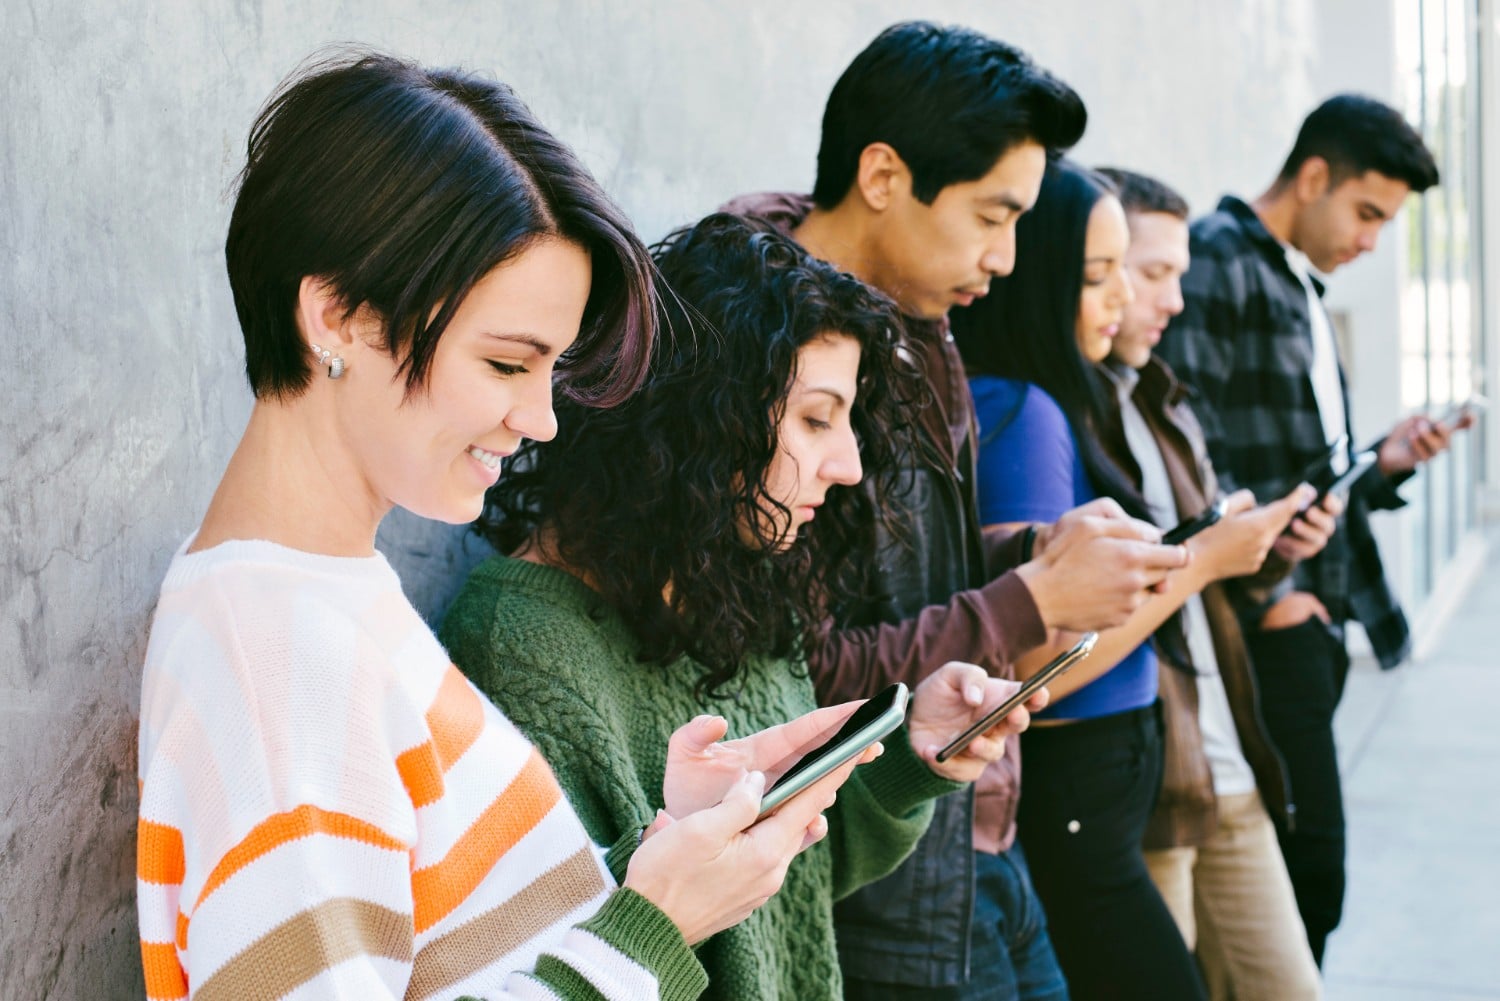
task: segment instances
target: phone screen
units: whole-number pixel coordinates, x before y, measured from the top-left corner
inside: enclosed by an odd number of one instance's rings
[[[814,766],[824,757],[835,752],[851,738],[890,712],[905,690],[905,686],[899,683],[890,686],[860,707],[829,740],[813,750],[807,752],[767,790],[767,794],[784,785],[801,773]]]

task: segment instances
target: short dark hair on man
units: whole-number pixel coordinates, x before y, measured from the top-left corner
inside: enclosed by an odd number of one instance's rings
[[[1176,191],[1161,181],[1146,175],[1116,167],[1099,167],[1095,171],[1109,180],[1114,186],[1118,197],[1126,213],[1140,214],[1149,213],[1164,213],[1185,221],[1189,220],[1190,210],[1187,201]]]
[[[1069,86],[1036,65],[1021,50],[968,29],[915,21],[899,23],[884,30],[857,56],[835,84],[825,108],[813,201],[824,210],[837,206],[854,184],[862,151],[872,143],[885,142],[895,149],[912,172],[914,195],[928,205],[946,185],[981,179],[1012,147],[1033,140],[1055,155],[1073,146],[1084,133],[1088,115],[1081,99]]]
[[[408,395],[423,388],[438,341],[470,289],[492,269],[518,255],[539,238],[556,237],[575,243],[591,256],[591,287],[578,339],[560,361],[564,393],[601,405],[619,401],[643,379],[655,326],[653,263],[626,220],[569,149],[548,133],[508,87],[462,71],[427,69],[386,54],[343,51],[310,62],[284,82],[253,123],[225,246],[229,279],[246,347],[246,369],[256,398],[295,398],[312,378],[312,356],[298,329],[295,313],[301,279],[312,275],[327,281],[351,315],[362,306],[373,310],[385,324],[384,348],[400,362]]]
[[[1319,156],[1330,165],[1330,187],[1372,171],[1407,184],[1413,192],[1422,192],[1439,183],[1439,171],[1434,159],[1417,132],[1396,110],[1373,98],[1355,94],[1341,94],[1328,99],[1306,117],[1279,176],[1282,182],[1292,179],[1308,159]]]

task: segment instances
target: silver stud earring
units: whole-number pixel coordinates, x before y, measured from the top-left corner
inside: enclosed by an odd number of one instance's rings
[[[345,372],[345,363],[341,356],[335,356],[327,349],[315,344],[310,346],[319,363],[328,367],[328,377],[332,379],[339,379]]]

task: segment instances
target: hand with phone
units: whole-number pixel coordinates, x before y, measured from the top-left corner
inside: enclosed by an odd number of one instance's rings
[[[939,761],[939,752],[954,736],[985,717],[1021,688],[1020,683],[991,677],[977,665],[950,662],[924,680],[913,693],[908,728],[912,747],[934,772],[953,781],[968,782],[976,781],[987,765],[1003,756],[1006,738],[1017,736],[1030,725],[1030,713],[1043,709],[1049,700],[1047,690],[1041,687],[1023,703],[996,721],[958,753]]]
[[[1186,542],[1193,554],[1193,571],[1205,582],[1252,575],[1258,572],[1278,537],[1299,511],[1317,496],[1311,486],[1300,484],[1283,497],[1264,505],[1256,506],[1254,496],[1246,489],[1227,496],[1224,517]]]
[[[728,723],[720,716],[702,715],[677,729],[669,739],[662,798],[668,814],[679,819],[719,803],[731,788],[748,772],[764,772],[768,790],[800,759],[829,740],[865,702],[852,702],[812,711],[788,722],[734,740],[724,741]],[[873,759],[882,752],[879,743],[861,751],[850,768]]]
[[[1032,560],[1016,570],[1027,586],[1047,627],[1079,633],[1122,625],[1163,584],[1169,573],[1186,565],[1188,554],[1182,547],[1162,545],[1158,528],[1129,517],[1112,498],[1101,498],[1067,512],[1053,524],[1038,527]]]
[[[1486,400],[1476,394],[1436,420],[1422,414],[1413,415],[1402,420],[1389,432],[1377,449],[1378,466],[1385,476],[1390,477],[1414,471],[1416,467],[1431,460],[1450,447],[1452,435],[1473,425],[1477,420],[1477,414],[1488,405]]]

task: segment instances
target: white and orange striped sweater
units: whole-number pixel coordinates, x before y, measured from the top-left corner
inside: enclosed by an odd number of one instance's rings
[[[406,598],[384,557],[340,558],[303,553],[267,542],[232,542],[175,558],[164,582],[146,657],[141,713],[138,913],[148,996],[153,999],[359,998],[691,998],[704,989],[704,973],[672,923],[648,901],[615,885],[545,763],[510,723],[461,676]]]

